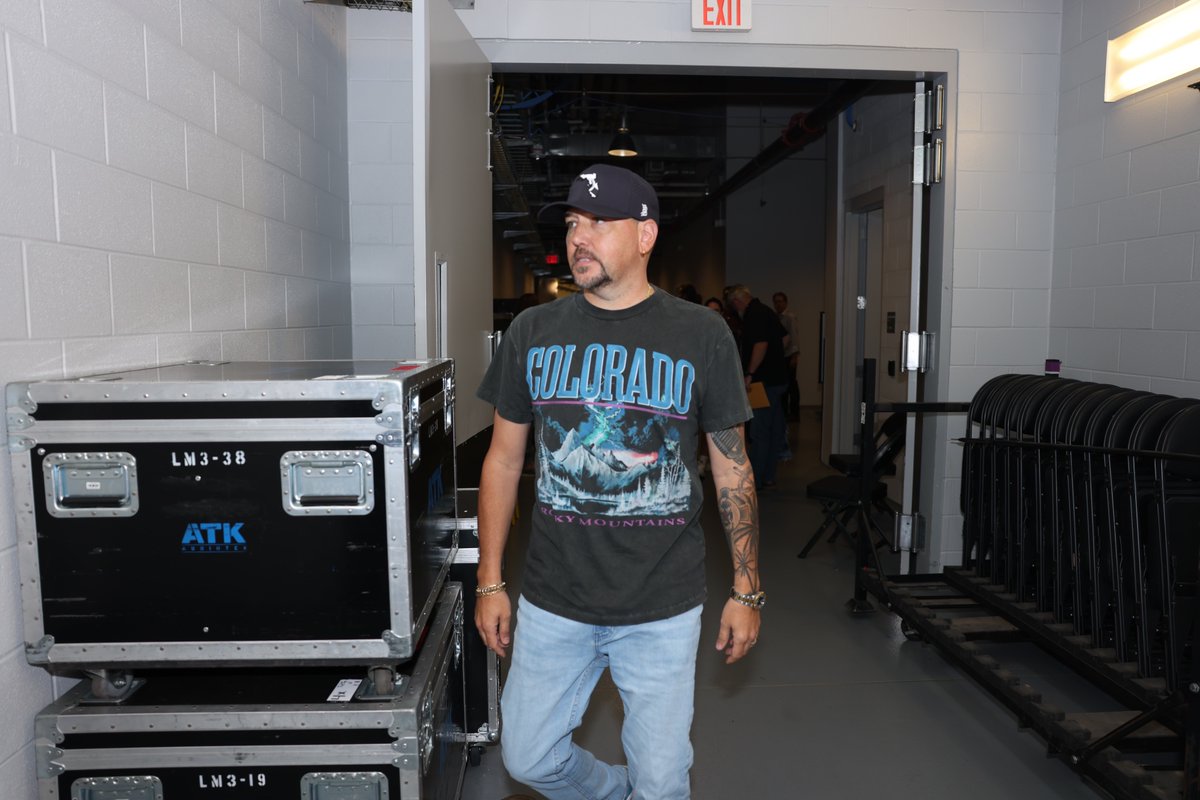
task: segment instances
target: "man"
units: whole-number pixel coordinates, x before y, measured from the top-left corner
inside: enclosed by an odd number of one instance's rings
[[[791,455],[787,440],[787,431],[786,420],[791,419],[796,420],[799,416],[799,405],[800,393],[797,378],[799,351],[799,338],[798,323],[794,314],[788,310],[788,298],[785,292],[779,291],[774,294],[772,298],[776,313],[787,335],[784,353],[788,369],[788,384],[783,403],[785,415],[784,435],[780,460],[789,460]]]
[[[496,407],[492,442],[483,466],[479,503],[480,553],[476,625],[487,646],[502,657],[512,642],[513,659],[502,697],[502,754],[509,774],[551,799],[672,800],[689,797],[690,742],[700,610],[706,594],[700,514],[703,487],[696,473],[698,431],[706,431],[721,515],[733,556],[734,584],[723,610],[716,645],[729,664],[743,657],[757,641],[763,595],[759,586],[757,502],[741,426],[750,415],[729,328],[706,308],[657,291],[647,281],[647,265],[658,234],[658,200],[652,186],[628,170],[600,163],[575,178],[566,201],[542,209],[542,220],[565,221],[568,261],[579,293],[529,310],[514,320],[478,392]],[[510,635],[512,611],[501,573],[501,560],[516,500],[527,430],[535,424],[536,497],[515,636]],[[591,693],[606,666],[627,709],[621,735],[628,766],[606,765],[571,741]]]
[[[787,364],[783,354],[787,336],[776,314],[755,298],[745,285],[733,285],[727,291],[727,304],[731,306],[742,320],[741,346],[745,383],[748,388],[752,382],[762,382],[769,406],[755,409],[750,431],[750,457],[759,490],[774,487],[777,465],[784,436],[785,421],[783,411],[783,397],[787,388]]]

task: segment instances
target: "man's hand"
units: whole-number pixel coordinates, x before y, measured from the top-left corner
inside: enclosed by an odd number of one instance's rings
[[[475,624],[487,648],[493,651],[502,659],[506,654],[506,649],[511,643],[510,627],[512,612],[510,598],[504,590],[492,594],[476,598]]]
[[[761,612],[729,598],[722,612],[716,650],[724,652],[727,664],[731,664],[743,658],[757,642],[761,623]]]

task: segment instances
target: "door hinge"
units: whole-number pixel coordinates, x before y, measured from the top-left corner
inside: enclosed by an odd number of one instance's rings
[[[914,94],[914,123],[913,132],[922,134],[929,133],[927,120],[928,114],[928,93],[924,91],[919,91]]]
[[[924,548],[924,520],[919,514],[897,514],[895,518],[894,552],[907,551],[911,553],[918,553]]]
[[[945,145],[944,136],[930,136],[945,129],[945,87],[939,84],[931,91],[919,90],[914,95],[914,117],[913,130],[914,136],[912,185],[928,185],[941,183],[944,175]]]
[[[927,183],[927,151],[928,145],[924,144],[916,144],[913,148],[913,170],[911,182],[914,185],[923,185]]]
[[[915,371],[919,373],[925,373],[930,369],[936,335],[932,332],[916,332],[902,331],[900,339],[902,351],[900,360],[901,372]]]

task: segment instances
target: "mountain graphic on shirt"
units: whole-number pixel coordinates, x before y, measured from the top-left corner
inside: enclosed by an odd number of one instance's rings
[[[577,431],[571,429],[556,448],[545,442],[545,430],[538,444],[539,473],[538,488],[539,500],[558,510],[613,516],[657,516],[680,513],[686,509],[691,493],[690,480],[676,442],[666,441],[661,451],[642,452],[630,449],[610,449],[587,443]]]

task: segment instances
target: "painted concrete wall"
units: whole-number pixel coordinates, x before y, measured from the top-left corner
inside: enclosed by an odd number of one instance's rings
[[[1200,250],[1196,247],[1200,227],[1200,95],[1183,78],[1108,105],[1102,101],[1107,38],[1124,33],[1177,4],[1169,2],[1134,4],[1101,4],[1070,0],[1064,6],[1056,207],[1050,325],[1050,355],[1061,358],[1065,375],[1187,397],[1200,397]]]
[[[354,355],[361,358],[402,358],[415,356],[413,186],[413,111],[412,14],[387,11],[354,11],[345,12],[347,31],[347,57],[352,291],[353,295]]]
[[[345,357],[350,355],[350,311],[344,11],[285,0],[6,0],[0,4],[0,375],[0,383],[196,359],[287,359]],[[0,458],[0,684],[0,785],[6,798],[35,798],[33,751],[30,746],[33,714],[52,698],[51,680],[26,662],[23,653],[10,464]]]

